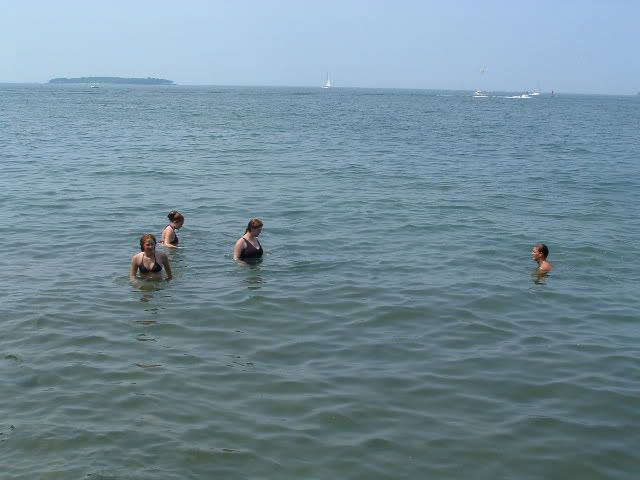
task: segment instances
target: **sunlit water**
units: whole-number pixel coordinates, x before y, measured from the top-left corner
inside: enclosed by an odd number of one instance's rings
[[[2,479],[385,479],[408,478],[467,479],[636,479],[640,460],[640,329],[638,307],[640,168],[640,98],[560,95],[523,99],[496,97],[477,99],[464,92],[280,88],[144,87],[5,85],[0,86],[0,198],[2,226],[0,466]],[[143,232],[161,233],[173,208],[185,213],[179,249],[171,254],[175,279],[130,285],[127,269]],[[269,254],[257,265],[238,265],[231,258],[233,246],[250,217],[265,221],[262,243]],[[532,244],[547,242],[555,269],[546,279],[533,277]]]

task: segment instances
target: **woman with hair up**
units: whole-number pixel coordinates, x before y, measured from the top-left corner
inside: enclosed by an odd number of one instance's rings
[[[254,218],[249,221],[244,234],[235,244],[233,256],[234,260],[256,259],[262,257],[264,252],[262,247],[257,237],[261,234],[263,223],[259,218]]]
[[[183,226],[184,222],[184,216],[179,212],[173,209],[167,216],[171,223],[165,227],[162,233],[162,238],[161,242],[167,247],[174,248],[178,248],[179,240],[175,231],[178,230]]]
[[[138,271],[141,278],[145,279],[158,280],[162,278],[163,266],[167,279],[172,279],[172,271],[168,256],[164,253],[156,252],[156,237],[152,234],[144,234],[140,240],[140,253],[134,255],[131,260],[130,273],[130,280],[136,280]]]

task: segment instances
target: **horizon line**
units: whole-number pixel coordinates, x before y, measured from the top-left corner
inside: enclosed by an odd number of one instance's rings
[[[204,83],[181,83],[171,80],[174,84],[160,85],[136,85],[142,87],[178,87],[182,86],[205,87],[238,87],[261,88],[322,88],[322,84],[314,85],[269,85],[247,84],[226,84]],[[477,88],[449,88],[427,87],[389,87],[355,86],[351,85],[339,86],[332,85],[330,89],[366,89],[389,90],[419,90],[430,91],[473,92]],[[635,96],[640,95],[640,91],[633,93],[616,93],[561,91],[554,90],[540,91],[543,94],[549,95],[553,92],[555,94],[588,95],[629,96]],[[0,80],[0,85],[44,85],[59,86],[64,84],[50,84],[49,81],[6,81]],[[487,93],[521,93],[524,91],[531,92],[528,90],[516,89],[512,90],[506,89],[487,89]],[[116,78],[138,78],[145,79],[148,77],[113,77]],[[70,84],[64,85],[82,85],[82,83]],[[113,86],[118,84],[107,84],[106,85]]]

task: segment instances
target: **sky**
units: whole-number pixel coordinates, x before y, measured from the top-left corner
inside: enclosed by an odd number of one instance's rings
[[[640,91],[640,0],[515,0],[511,1],[351,0],[138,0],[80,1],[0,0],[0,83],[44,83],[56,77],[109,76],[166,78],[185,85],[321,86],[329,73],[333,87],[394,88],[504,91],[519,92],[538,88],[544,92],[608,94],[635,94]]]

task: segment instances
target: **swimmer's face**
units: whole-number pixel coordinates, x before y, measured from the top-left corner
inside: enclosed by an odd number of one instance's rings
[[[147,251],[151,251],[155,250],[156,243],[152,240],[148,239],[143,243],[144,250]]]
[[[175,222],[175,229],[180,229],[184,224],[184,219],[183,219],[178,222]]]
[[[260,227],[254,228],[251,229],[252,234],[257,237],[258,236],[259,236],[261,232],[263,227],[261,225]]]
[[[532,259],[536,261],[542,258],[542,253],[538,248],[534,247],[533,247],[531,252],[532,258]]]

